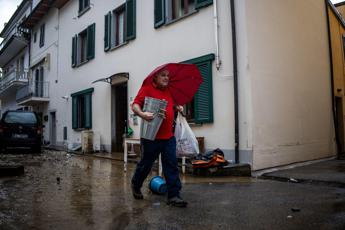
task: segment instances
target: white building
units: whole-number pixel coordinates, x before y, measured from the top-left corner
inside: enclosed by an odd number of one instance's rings
[[[234,160],[237,150],[240,163],[250,163],[255,170],[328,157],[335,155],[334,129],[332,113],[331,86],[326,13],[324,0],[289,1],[257,0],[191,0],[187,1],[167,0],[144,1],[126,0],[104,0],[100,1],[86,0],[54,1],[42,0],[24,23],[24,27],[32,29],[30,64],[32,79],[49,84],[49,97],[32,98],[28,101],[21,101],[19,105],[29,105],[41,113],[46,122],[45,139],[52,144],[71,146],[81,142],[81,130],[91,130],[100,136],[102,150],[117,152],[122,151],[122,139],[126,122],[134,131],[134,137],[139,137],[140,119],[133,115],[129,107],[144,79],[155,67],[168,62],[185,62],[197,64],[205,80],[193,105],[188,106],[188,116],[196,136],[204,137],[206,150],[221,148],[229,159]],[[44,24],[45,40],[43,47],[33,41],[36,32],[37,40]],[[236,100],[234,86],[238,86],[238,110]],[[235,14],[231,15],[231,3],[235,3]],[[237,50],[233,48],[234,36],[237,42]],[[91,83],[100,79],[108,80],[109,84],[100,81]],[[43,78],[39,73],[43,67]],[[231,30],[235,24],[236,30]],[[236,126],[239,132],[235,134]],[[48,4],[45,10],[44,3]]]
[[[22,107],[19,107],[16,103],[16,92],[18,88],[24,85],[28,82],[29,56],[28,42],[29,36],[29,31],[25,29],[20,28],[20,25],[30,12],[30,1],[24,0],[17,9],[10,19],[6,24],[0,34],[3,39],[0,45],[0,67],[2,70],[0,84],[0,88],[1,112],[12,109],[26,109]]]

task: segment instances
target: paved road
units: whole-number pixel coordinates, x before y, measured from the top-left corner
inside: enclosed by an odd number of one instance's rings
[[[0,155],[0,162],[22,162],[25,166],[25,176],[0,178],[0,229],[143,229],[170,229],[174,230],[183,229],[280,229],[345,229],[345,189],[332,186],[309,185],[266,180],[259,180],[251,178],[203,178],[183,177],[184,184],[183,197],[190,203],[188,208],[184,209],[170,207],[165,204],[165,197],[151,194],[145,186],[144,193],[145,199],[141,201],[134,200],[131,195],[129,183],[133,170],[133,164],[127,173],[123,173],[123,166],[121,162],[95,158],[70,155],[63,152],[45,151],[42,155],[18,154]]]

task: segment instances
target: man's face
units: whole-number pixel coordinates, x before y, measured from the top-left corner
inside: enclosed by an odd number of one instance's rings
[[[168,86],[169,82],[169,72],[166,70],[164,70],[160,72],[156,75],[155,82],[156,83],[158,87],[162,88],[166,88]]]

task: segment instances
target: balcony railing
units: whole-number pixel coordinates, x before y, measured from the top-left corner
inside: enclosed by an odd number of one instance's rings
[[[8,73],[4,74],[3,75],[0,80],[0,92],[2,92],[7,89],[13,85],[17,83],[24,83],[28,81],[28,71],[26,70],[17,71],[17,69],[15,68],[11,70]]]
[[[36,81],[32,81],[34,82],[31,82],[27,85],[21,88],[17,91],[16,98],[17,103],[19,103],[25,100],[27,100],[31,99],[37,102],[42,101],[47,101],[46,99],[50,98],[49,97],[49,82]]]
[[[28,41],[29,35],[29,31],[28,29],[24,29],[19,27],[19,23],[18,25],[17,23],[15,27],[9,35],[5,37],[3,41],[1,42],[0,46],[0,50],[2,50],[2,49],[6,44],[12,37],[15,37],[24,41]]]

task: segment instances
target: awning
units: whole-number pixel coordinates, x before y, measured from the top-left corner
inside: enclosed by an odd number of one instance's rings
[[[127,72],[120,72],[122,73],[117,73],[111,76],[106,78],[102,78],[94,81],[91,83],[93,84],[97,82],[104,82],[108,83],[112,85],[121,84],[119,83],[127,82],[129,78],[129,73]]]

